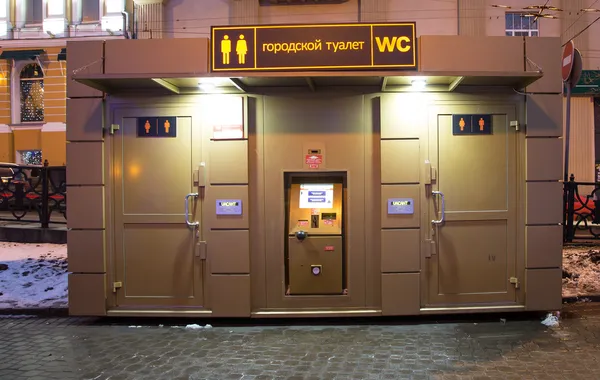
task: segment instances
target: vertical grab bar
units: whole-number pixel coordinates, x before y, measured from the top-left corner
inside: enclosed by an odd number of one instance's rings
[[[443,224],[445,217],[445,201],[444,194],[440,191],[432,191],[433,196],[434,195],[439,195],[441,198],[441,216],[439,220],[432,220],[432,224],[438,225]]]
[[[190,193],[185,196],[185,219],[186,223],[188,226],[192,226],[194,227],[199,225],[199,221],[191,222],[189,219],[189,198],[194,197],[194,198],[198,197],[198,193]]]

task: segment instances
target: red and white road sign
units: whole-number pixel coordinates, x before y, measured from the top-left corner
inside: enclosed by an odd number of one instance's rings
[[[564,48],[562,58],[562,78],[564,82],[567,82],[570,78],[572,72],[574,61],[574,44],[572,40],[567,42]]]

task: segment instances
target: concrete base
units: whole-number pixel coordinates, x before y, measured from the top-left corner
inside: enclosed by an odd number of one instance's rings
[[[0,226],[0,241],[22,243],[42,243],[63,244],[67,244],[67,229],[66,225],[59,225],[55,224],[46,229],[39,227],[39,224],[31,224],[19,223],[3,222]]]

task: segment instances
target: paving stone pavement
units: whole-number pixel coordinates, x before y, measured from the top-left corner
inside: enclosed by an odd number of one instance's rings
[[[334,380],[373,379],[600,379],[600,311],[574,311],[564,311],[560,327],[550,328],[541,325],[539,315],[521,321],[507,313],[505,323],[499,319],[471,319],[466,322],[428,320],[424,322],[386,321],[323,323],[318,320],[309,320],[299,324],[286,325],[286,320],[268,324],[255,321],[219,326],[220,321],[210,321],[218,325],[212,328],[186,329],[185,323],[206,323],[205,321],[133,320],[0,316],[0,380],[40,379],[151,380],[248,379],[330,379]]]

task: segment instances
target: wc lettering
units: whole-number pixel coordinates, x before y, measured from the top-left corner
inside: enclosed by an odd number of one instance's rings
[[[410,51],[411,47],[411,39],[407,36],[402,36],[396,37],[385,37],[381,38],[379,37],[375,37],[376,42],[379,52],[393,52],[395,48],[400,52],[404,53]]]

